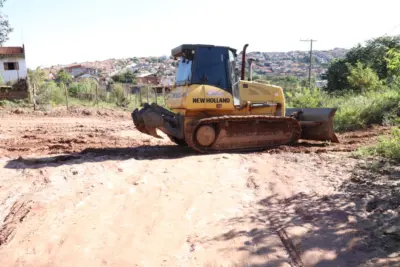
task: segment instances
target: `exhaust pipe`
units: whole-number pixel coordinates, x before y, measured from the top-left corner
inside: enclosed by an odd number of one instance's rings
[[[241,76],[241,80],[244,80],[245,78],[245,73],[246,57],[246,50],[248,46],[248,44],[245,44],[242,52],[242,63]]]

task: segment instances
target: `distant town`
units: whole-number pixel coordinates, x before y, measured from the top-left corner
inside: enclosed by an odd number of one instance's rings
[[[102,61],[86,62],[76,63],[68,65],[57,65],[45,69],[49,79],[54,79],[60,69],[64,69],[75,78],[82,78],[95,76],[102,81],[110,80],[114,76],[127,71],[131,71],[134,75],[138,84],[141,82],[153,84],[157,83],[168,86],[174,81],[176,62],[172,57],[164,56],[159,57],[136,57],[121,59],[110,59]],[[307,77],[309,66],[309,51],[291,51],[289,52],[249,52],[247,56],[255,59],[253,66],[253,75],[266,77],[281,76]],[[317,50],[313,51],[313,65],[312,72],[317,80],[321,79],[321,75],[325,73],[331,61],[335,59],[344,57],[347,51],[346,49],[336,48],[331,50],[319,51]],[[239,55],[237,64],[241,65],[240,61],[241,57]],[[145,77],[150,77],[154,79],[145,79]]]

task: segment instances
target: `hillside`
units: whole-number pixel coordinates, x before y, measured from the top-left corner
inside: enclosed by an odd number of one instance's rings
[[[249,52],[247,57],[252,57],[256,59],[253,70],[255,75],[280,76],[291,76],[304,77],[308,75],[309,59],[309,51],[290,51],[288,52]],[[117,73],[128,69],[138,74],[143,73],[157,73],[163,76],[173,76],[175,72],[174,61],[168,57],[165,56],[161,57],[136,57],[120,59],[110,59],[101,61],[73,63],[72,65],[82,65],[88,68],[94,68],[98,70],[99,76],[106,78],[111,76]],[[318,77],[325,72],[330,62],[336,58],[342,58],[347,51],[346,49],[337,48],[323,51],[313,50],[313,73]],[[54,77],[58,70],[70,65],[58,65],[44,69],[49,72],[50,78]],[[241,66],[240,55],[238,58],[238,65]]]
[[[291,51],[287,52],[254,52],[248,53],[248,56],[256,59],[256,61],[253,68],[255,73],[270,76],[293,76],[302,77],[308,75],[309,61],[309,51]],[[325,72],[330,62],[334,59],[344,57],[347,51],[346,49],[336,48],[332,50],[319,51],[317,50],[313,51],[313,72],[317,77]]]

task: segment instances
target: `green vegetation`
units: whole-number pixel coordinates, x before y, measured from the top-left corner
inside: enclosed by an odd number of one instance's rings
[[[46,75],[42,69],[37,68],[36,70],[28,70],[28,79],[33,91],[31,97],[33,99],[35,99],[36,104],[40,105],[43,104],[51,104],[55,105],[58,104],[65,103],[64,93],[61,88],[56,82],[52,81],[48,82],[45,80]],[[61,79],[58,81],[61,82]]]
[[[328,107],[337,108],[334,123],[335,131],[341,132],[362,129],[374,124],[395,124],[399,122],[396,116],[397,109],[400,107],[400,86],[396,89],[385,88],[379,91],[371,91],[360,94],[350,92],[339,95],[333,95],[319,89],[310,90],[306,88],[299,92],[285,92],[286,98],[288,102],[288,107]]]
[[[273,79],[267,77],[264,81],[260,76],[258,81],[278,85],[283,88],[288,107],[302,107],[307,108],[328,107],[337,108],[334,123],[335,131],[340,132],[348,131],[366,128],[370,125],[375,124],[394,124],[399,123],[396,114],[397,110],[400,106],[400,77],[394,76],[390,86],[386,86],[379,79],[375,72],[370,68],[366,67],[361,63],[349,67],[350,71],[346,79],[348,79],[354,88],[350,90],[341,90],[337,92],[330,92],[324,89],[314,88],[310,89],[306,87],[307,81],[297,79],[293,77],[281,77]]]
[[[46,80],[46,73],[41,69],[37,68],[36,70],[28,70],[28,78],[31,89],[31,97],[30,102],[40,106],[53,105],[51,106],[62,105],[66,105],[66,90],[68,94],[68,105],[91,106],[114,108],[118,108],[131,110],[136,107],[140,106],[148,99],[150,102],[155,101],[161,105],[165,104],[163,96],[157,95],[157,100],[153,91],[148,88],[142,88],[140,93],[133,94],[129,92],[132,90],[132,84],[123,82],[117,82],[113,81],[109,86],[104,87],[100,86],[97,80],[89,78],[82,79],[78,81],[73,81],[71,76],[66,72],[61,70],[57,74],[55,81],[50,81]],[[7,101],[0,104],[6,106],[13,107],[19,104],[15,101]],[[127,72],[121,75],[126,75]]]
[[[2,46],[5,42],[9,40],[9,35],[12,31],[13,33],[13,28],[11,27],[9,22],[5,14],[0,13],[1,20],[0,27],[0,46]],[[3,8],[4,4],[5,1],[6,3],[6,0],[0,0],[0,8]]]
[[[365,67],[370,68],[384,84],[390,79],[399,63],[395,64],[398,62],[399,58],[398,52],[400,51],[400,36],[383,36],[369,40],[368,40],[364,46],[359,44],[351,49],[346,55],[344,59],[340,59],[333,62],[330,65],[327,72],[327,77],[328,81],[327,90],[331,92],[351,89],[352,90],[356,89],[348,79],[351,69],[350,71],[351,66],[355,66],[360,63]]]
[[[357,151],[355,155],[368,156],[366,155],[375,156],[380,156],[392,160],[400,162],[400,127],[392,128],[392,131],[390,135],[385,137],[381,137],[378,143],[374,145],[362,148]]]
[[[123,83],[136,84],[136,78],[133,72],[129,70],[126,71],[112,76],[113,81],[117,83]]]
[[[354,65],[348,64],[349,76],[348,74],[347,80],[349,84],[353,90],[359,92],[363,92],[373,90],[379,90],[383,85],[378,76],[371,67],[367,66],[363,66],[365,65],[359,61]]]
[[[288,107],[328,107],[337,108],[334,124],[337,132],[361,129],[373,124],[387,124],[394,125],[399,123],[399,119],[396,114],[400,106],[400,37],[389,37],[385,36],[368,41],[366,47],[359,45],[349,51],[344,59],[333,62],[330,66],[328,72],[328,88],[320,89],[316,88],[310,89],[304,87],[306,84],[304,80],[297,80],[292,77],[279,78],[279,82],[270,79],[271,83],[281,85],[284,89]]]
[[[68,85],[72,82],[73,77],[64,70],[62,68],[57,74],[55,81],[59,85],[62,83]]]

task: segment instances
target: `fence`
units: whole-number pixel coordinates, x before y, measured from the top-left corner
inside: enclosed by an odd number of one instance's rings
[[[131,109],[138,108],[144,105],[144,103],[156,103],[161,106],[165,106],[166,102],[166,96],[170,89],[169,87],[159,87],[142,86],[142,87],[132,84],[114,84],[108,85],[93,83],[86,84],[82,83],[81,84],[77,83],[68,87],[64,85],[59,86],[54,83],[50,83],[45,86],[43,86],[34,93],[33,102],[34,109],[40,109],[50,105],[64,106],[68,109],[71,105],[100,107],[117,107],[127,109]]]

